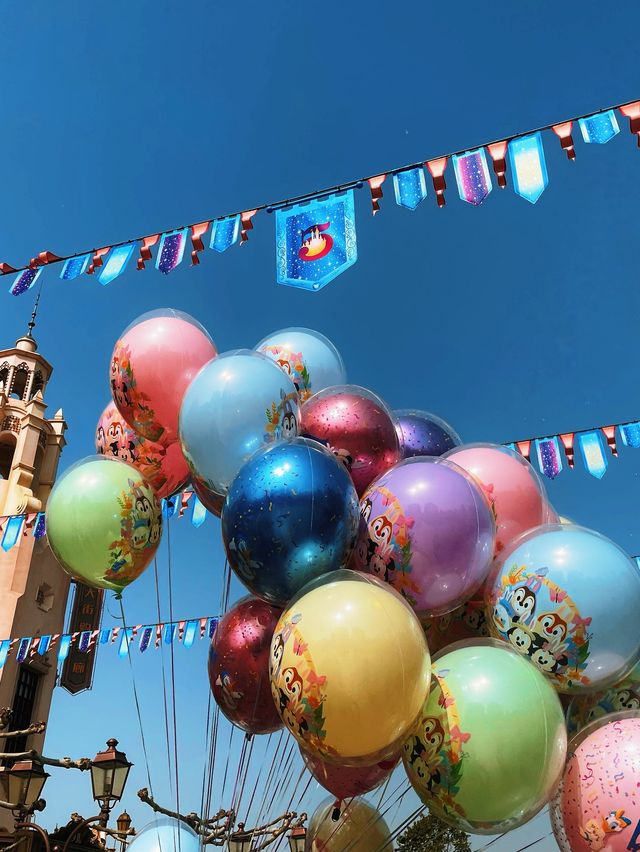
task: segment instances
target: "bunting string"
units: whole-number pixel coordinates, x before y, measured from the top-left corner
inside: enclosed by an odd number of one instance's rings
[[[47,250],[38,252],[23,266],[0,262],[0,275],[16,274],[9,293],[20,295],[33,287],[44,267],[62,265],[60,278],[69,282],[84,274],[94,275],[100,284],[107,285],[124,272],[137,249],[136,269],[141,270],[152,260],[152,250],[156,249],[155,267],[166,275],[181,263],[187,249],[193,266],[198,265],[206,246],[205,237],[210,229],[209,248],[219,252],[248,241],[254,218],[260,212],[276,213],[277,282],[314,290],[319,289],[355,262],[355,222],[349,210],[341,212],[337,209],[343,197],[345,205],[353,206],[353,191],[368,186],[373,216],[380,211],[388,177],[392,177],[396,204],[414,210],[428,196],[424,167],[429,171],[438,208],[445,206],[446,170],[451,161],[460,199],[478,207],[493,190],[489,162],[498,186],[507,187],[509,171],[515,193],[534,204],[549,184],[542,138],[542,132],[552,131],[570,160],[576,159],[573,131],[576,122],[584,143],[606,143],[620,132],[617,113],[629,121],[630,132],[637,137],[640,147],[640,100],[623,103],[454,152],[390,169],[323,189],[167,230],[65,255],[59,255]],[[301,228],[301,216],[310,215],[311,221]],[[330,225],[341,233],[322,234]],[[302,265],[304,271],[296,268],[299,260],[316,262]],[[330,220],[321,215],[328,211],[332,214]]]
[[[576,449],[586,470],[600,480],[607,471],[611,458],[619,458],[618,440],[626,447],[640,449],[640,421],[627,421],[622,423],[603,425],[579,431],[569,431],[551,435],[528,438],[503,444],[519,453],[528,461],[537,466],[541,473],[549,479],[554,479],[566,468],[572,470],[576,465]],[[6,552],[16,545],[22,537],[31,533],[37,541],[46,535],[45,512],[0,516],[0,548]],[[191,524],[197,528],[201,527],[209,513],[193,491],[187,489],[161,501],[163,517],[167,520],[173,517],[184,517],[191,504]],[[144,639],[147,644],[151,641],[151,634],[144,634]],[[161,642],[160,637],[156,635],[156,646]]]

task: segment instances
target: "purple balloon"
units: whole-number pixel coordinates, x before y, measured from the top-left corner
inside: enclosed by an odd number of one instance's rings
[[[360,504],[363,521],[361,525],[362,534],[354,558],[356,567],[384,579],[403,595],[420,617],[442,615],[458,607],[472,596],[484,582],[491,566],[495,543],[495,524],[489,503],[473,478],[458,466],[446,460],[419,457],[401,462],[377,479],[364,494]]]
[[[420,410],[403,409],[394,412],[398,436],[400,443],[402,457],[405,459],[417,456],[425,456],[438,457],[461,444],[461,440],[452,427],[443,420],[435,415]]]

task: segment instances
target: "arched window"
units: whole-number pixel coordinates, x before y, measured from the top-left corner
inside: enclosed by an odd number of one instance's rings
[[[44,387],[44,382],[42,372],[39,370],[35,370],[30,396],[30,399],[34,397],[38,391],[42,391]]]
[[[38,493],[40,485],[40,481],[44,456],[44,446],[40,442],[35,454],[34,465],[34,472],[32,482],[30,487],[34,496],[38,496]]]
[[[29,371],[26,365],[24,363],[17,366],[14,375],[10,394],[10,397],[15,398],[20,400],[24,399],[27,384],[29,376]]]
[[[10,432],[5,432],[0,434],[0,479],[8,479],[11,470],[16,444],[16,436]]]
[[[8,362],[4,362],[0,367],[0,390],[4,389],[8,393],[7,385],[9,373],[9,366]]]

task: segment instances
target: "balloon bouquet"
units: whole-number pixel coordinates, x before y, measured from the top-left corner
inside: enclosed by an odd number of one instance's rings
[[[112,399],[99,420],[96,436],[97,458],[85,460],[61,477],[49,500],[47,523],[51,547],[66,570],[81,580],[119,592],[145,569],[157,548],[162,524],[158,501],[190,481],[206,508],[221,517],[222,538],[230,566],[250,594],[231,607],[216,627],[208,662],[211,691],[223,715],[249,735],[269,733],[283,725],[296,740],[309,773],[335,798],[320,807],[310,822],[308,849],[337,850],[363,836],[367,819],[381,849],[390,840],[383,818],[359,797],[385,782],[401,758],[412,786],[433,813],[470,834],[506,832],[529,820],[550,800],[558,835],[569,837],[572,849],[618,849],[617,838],[638,841],[635,793],[614,772],[611,776],[621,791],[608,805],[592,794],[605,789],[612,770],[639,775],[634,755],[640,753],[640,632],[628,629],[640,610],[640,575],[630,558],[600,534],[561,520],[550,505],[540,478],[519,453],[499,445],[462,443],[455,431],[436,416],[416,409],[392,412],[380,398],[365,388],[347,384],[343,361],[331,341],[309,329],[285,329],[262,340],[255,348],[218,354],[207,332],[194,320],[173,310],[142,316],[119,338],[111,362]],[[587,739],[582,731],[569,747],[560,694],[568,700],[571,733],[596,718],[593,749],[601,749],[603,770],[589,784],[578,770]],[[606,714],[623,708],[628,714],[619,721]]]

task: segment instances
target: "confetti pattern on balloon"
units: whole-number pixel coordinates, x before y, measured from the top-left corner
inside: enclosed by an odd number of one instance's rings
[[[602,720],[584,729],[570,745],[560,796],[560,811],[562,826],[572,852],[626,852],[640,849],[640,716],[635,711]]]
[[[174,270],[182,261],[187,239],[187,228],[177,231],[163,234],[160,244],[156,261],[156,268],[165,275]]]
[[[400,206],[404,207],[410,210],[414,210],[427,197],[427,190],[425,176],[423,168],[418,168],[406,170],[398,173],[393,176],[393,181],[396,203]]]
[[[484,147],[461,155],[455,155],[452,157],[460,199],[476,206],[480,205],[487,197],[492,189],[492,185]]]
[[[442,419],[430,413],[413,409],[402,409],[394,411],[402,458],[404,459],[416,456],[440,456],[461,444],[461,440],[453,428]]]

